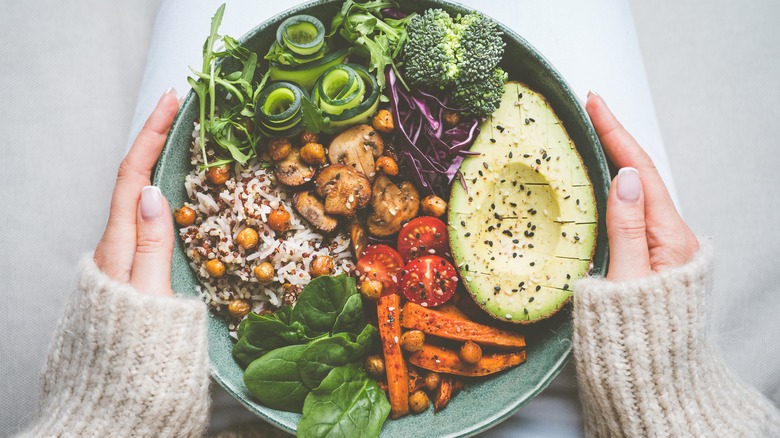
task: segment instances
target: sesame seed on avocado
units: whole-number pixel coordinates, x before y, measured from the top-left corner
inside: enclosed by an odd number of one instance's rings
[[[465,285],[477,304],[495,318],[521,324],[528,324],[551,316],[563,307],[571,297],[573,283],[588,272],[595,247],[597,228],[597,212],[593,190],[584,165],[565,129],[544,97],[519,82],[507,82],[505,86],[501,106],[480,127],[481,132],[470,149],[482,155],[466,158],[460,167],[468,190],[454,183],[449,204],[449,235],[453,258]]]

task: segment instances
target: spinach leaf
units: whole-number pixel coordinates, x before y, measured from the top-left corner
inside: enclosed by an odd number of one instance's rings
[[[286,324],[274,315],[259,316],[255,314],[251,314],[240,323],[237,331],[239,338],[232,351],[234,358],[245,366],[274,349],[291,345],[307,343],[308,339],[305,336],[304,327],[299,323]]]
[[[296,364],[307,345],[292,345],[276,349],[253,361],[245,371],[243,380],[250,393],[261,402],[270,408],[294,412],[300,412],[303,406],[304,401],[309,392],[309,388],[301,381]]]
[[[360,294],[350,295],[342,310],[336,318],[332,331],[333,333],[346,332],[358,334],[363,329],[366,324],[365,312],[364,312],[362,299]]]
[[[353,362],[357,362],[378,344],[378,335],[376,329],[370,325],[365,325],[364,329],[358,336],[348,333],[341,333],[310,343],[300,356],[297,363],[298,372],[302,381],[311,389],[317,388],[332,369]]]
[[[300,438],[329,436],[348,437],[358,436],[363,437],[377,437],[390,411],[390,404],[381,388],[356,364],[350,364],[333,369],[322,382],[318,388],[310,392],[306,398],[303,408],[303,414],[297,426],[297,433]]]
[[[345,273],[338,276],[327,276],[317,277],[304,287],[299,296],[296,304],[292,311],[290,319],[291,322],[298,322],[302,324],[308,336],[312,337],[331,332],[338,316],[342,311],[349,297],[357,293],[354,278],[348,277]]]

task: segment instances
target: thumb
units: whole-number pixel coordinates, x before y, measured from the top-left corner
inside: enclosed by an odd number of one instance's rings
[[[167,201],[157,186],[147,186],[142,189],[137,215],[137,240],[130,279],[130,283],[135,289],[144,294],[172,296],[171,279],[171,262],[173,246],[173,229],[170,210]]]
[[[606,219],[609,242],[610,256],[609,268],[607,278],[613,281],[622,281],[631,280],[647,276],[651,274],[644,208],[644,197],[642,184],[637,169],[630,167],[623,167],[613,181],[610,189],[607,207]]]

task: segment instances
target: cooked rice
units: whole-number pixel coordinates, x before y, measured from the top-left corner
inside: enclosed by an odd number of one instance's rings
[[[184,204],[198,212],[195,224],[179,229],[187,256],[202,285],[199,289],[202,298],[214,309],[225,313],[226,306],[234,299],[245,299],[254,312],[276,308],[285,303],[292,304],[301,288],[310,281],[309,267],[316,257],[328,255],[332,257],[336,273],[350,273],[354,268],[349,237],[342,233],[328,238],[316,232],[291,206],[292,193],[277,183],[273,173],[261,167],[259,160],[251,160],[245,167],[235,162],[232,177],[222,186],[217,187],[207,182],[205,170],[199,170],[202,160],[199,133],[199,124],[195,122],[191,152],[193,169],[185,179],[185,187],[190,201]],[[291,229],[279,236],[267,224],[267,214],[282,205],[291,215]],[[249,251],[234,243],[239,232],[248,226],[254,228],[259,234],[258,245]],[[265,284],[258,281],[252,270],[263,261],[271,262],[275,270],[273,281]],[[205,268],[205,262],[218,256],[226,267],[226,274],[218,279],[210,277]]]

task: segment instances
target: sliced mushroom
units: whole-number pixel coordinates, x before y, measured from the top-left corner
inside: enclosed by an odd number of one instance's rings
[[[371,198],[371,185],[366,176],[352,167],[344,164],[333,164],[322,169],[315,180],[316,193],[325,198],[325,213],[346,216],[353,216],[357,210],[366,206]]]
[[[360,257],[368,244],[368,238],[366,234],[365,228],[361,222],[357,219],[353,219],[350,225],[350,233],[351,243],[354,254],[356,258]]]
[[[293,205],[296,211],[308,221],[312,226],[325,233],[332,233],[338,226],[338,220],[326,213],[322,201],[315,196],[311,191],[305,191],[294,194],[293,198]]]
[[[312,179],[316,171],[315,167],[306,164],[300,157],[299,148],[292,148],[289,155],[283,160],[276,164],[275,174],[278,181],[285,185],[295,187],[303,185]]]
[[[370,234],[380,237],[390,236],[400,230],[404,222],[416,216],[419,209],[419,195],[412,182],[404,181],[397,187],[385,174],[379,174],[374,182],[371,203],[374,212],[367,218],[367,229]]]
[[[371,126],[363,124],[355,126],[341,133],[331,141],[328,151],[328,155],[330,162],[334,164],[339,163],[349,165],[361,172],[368,177],[370,181],[374,180],[376,174],[375,165],[375,159],[381,156],[384,150],[384,143],[378,132],[374,130]]]

